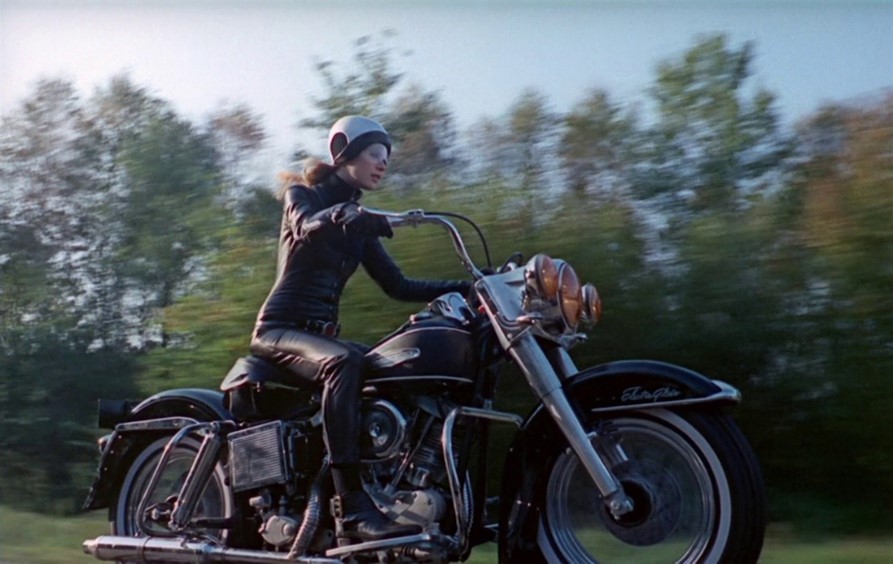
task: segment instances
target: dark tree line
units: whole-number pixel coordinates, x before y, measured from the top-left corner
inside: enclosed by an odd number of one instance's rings
[[[821,107],[793,128],[782,127],[772,93],[752,88],[753,45],[731,46],[724,36],[709,36],[659,66],[645,106],[622,104],[600,89],[586,92],[568,112],[555,111],[544,94],[532,89],[521,92],[503,115],[489,117],[460,132],[442,98],[401,75],[386,40],[363,38],[348,63],[318,62],[326,91],[300,126],[321,131],[344,113],[363,113],[384,121],[396,140],[390,190],[368,197],[374,207],[452,209],[474,217],[486,228],[496,261],[516,251],[549,253],[571,261],[585,279],[597,283],[606,301],[605,319],[575,355],[580,366],[622,358],[647,357],[683,364],[741,387],[746,401],[736,413],[761,458],[771,492],[773,518],[834,532],[893,527],[893,435],[884,431],[893,396],[893,305],[889,292],[893,278],[893,94]],[[74,510],[88,485],[95,458],[92,412],[96,397],[136,397],[174,386],[215,387],[235,357],[245,354],[253,318],[271,283],[279,211],[269,186],[251,179],[250,165],[265,141],[263,122],[245,105],[217,107],[201,122],[190,121],[126,76],[117,76],[85,98],[63,79],[46,79],[0,123],[0,392],[0,502],[53,511]],[[347,338],[371,342],[388,332],[419,306],[388,302],[362,275],[353,280],[343,308]],[[442,233],[420,229],[398,234],[388,245],[411,276],[461,276]],[[507,403],[521,408],[529,398],[521,385],[506,381]]]

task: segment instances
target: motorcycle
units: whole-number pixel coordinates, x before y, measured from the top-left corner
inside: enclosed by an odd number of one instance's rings
[[[579,327],[598,322],[602,303],[594,285],[581,283],[571,264],[540,253],[525,261],[517,253],[498,268],[476,266],[454,221],[468,221],[477,231],[490,264],[485,238],[474,222],[458,214],[369,210],[387,217],[394,227],[433,224],[445,227],[460,261],[474,280],[471,295],[447,294],[433,301],[367,352],[361,412],[363,486],[379,508],[397,522],[420,525],[420,534],[355,544],[341,544],[334,533],[337,507],[328,507],[332,489],[323,438],[319,395],[287,372],[254,355],[238,359],[218,390],[170,389],[137,403],[100,400],[100,426],[114,430],[99,440],[101,462],[84,509],[108,508],[112,534],[84,541],[83,550],[99,559],[138,562],[338,563],[343,562],[453,562],[467,559],[475,547],[496,541],[499,562],[755,562],[760,554],[766,522],[766,498],[757,459],[725,408],[740,403],[740,393],[728,384],[675,365],[647,360],[618,361],[578,370],[568,351],[587,338]],[[513,364],[538,401],[526,416],[494,409],[497,383]],[[496,495],[487,494],[491,428],[498,424],[513,432]]]

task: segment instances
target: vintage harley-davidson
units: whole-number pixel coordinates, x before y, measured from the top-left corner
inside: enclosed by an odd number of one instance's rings
[[[582,285],[571,265],[540,253],[524,263],[517,254],[496,270],[475,266],[453,221],[463,216],[412,211],[401,213],[381,212],[396,226],[434,223],[446,228],[462,263],[475,281],[472,296],[449,294],[436,299],[368,352],[362,407],[362,446],[365,488],[381,510],[400,522],[418,524],[423,532],[407,537],[344,545],[337,543],[328,500],[331,490],[317,397],[291,375],[254,356],[239,359],[218,390],[171,389],[139,402],[100,401],[100,424],[114,431],[101,439],[99,472],[85,505],[86,509],[108,508],[113,534],[84,541],[84,551],[100,559],[139,562],[445,562],[463,560],[481,543],[497,541],[499,562],[754,562],[761,552],[766,516],[764,491],[758,463],[745,438],[724,409],[741,401],[737,389],[676,365],[650,361],[618,361],[579,370],[567,351],[585,339],[577,326],[598,321],[602,306],[594,285]],[[538,403],[526,417],[493,409],[497,380],[510,362],[526,380]],[[489,430],[495,424],[514,429],[498,492],[487,493]]]

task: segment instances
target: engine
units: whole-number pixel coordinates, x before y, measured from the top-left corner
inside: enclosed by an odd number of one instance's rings
[[[322,459],[322,453],[313,445],[320,440],[312,422],[306,421],[273,421],[232,432],[228,437],[230,453],[230,484],[234,491],[248,493],[250,506],[254,511],[258,532],[267,545],[283,550],[299,542],[326,542],[323,530],[315,531],[307,523],[317,523],[328,508],[322,493],[325,475],[312,461]],[[441,437],[444,423],[433,403],[427,409],[415,408],[410,412],[384,399],[366,399],[362,405],[361,420],[361,455],[367,492],[381,510],[397,522],[419,525],[428,532],[442,531],[441,522],[451,516],[451,500],[442,453]],[[306,541],[301,536],[308,530]]]
[[[387,400],[377,399],[364,402],[361,429],[361,454],[371,479],[367,480],[367,490],[381,510],[398,522],[417,524],[428,530],[437,527],[449,509],[449,491],[446,485],[446,474],[442,454],[441,437],[443,425],[439,417],[421,410],[413,414],[411,426],[400,408]]]

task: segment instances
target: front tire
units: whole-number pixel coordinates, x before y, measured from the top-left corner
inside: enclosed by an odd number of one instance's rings
[[[540,520],[536,542],[546,560],[552,562],[610,562],[661,563],[755,562],[760,554],[765,526],[765,499],[762,481],[756,459],[741,432],[727,415],[717,412],[674,413],[663,409],[618,416],[600,427],[616,438],[630,461],[614,468],[614,472],[635,504],[634,512],[617,519],[609,514],[589,476],[573,452],[568,447],[553,455],[544,473],[538,501]]]
[[[150,443],[136,455],[124,476],[115,498],[109,508],[112,534],[126,536],[171,536],[171,532],[159,523],[149,523],[145,531],[139,528],[137,516],[137,510],[161,455],[170,438],[163,437]],[[147,507],[163,502],[178,494],[198,451],[200,442],[186,437],[172,452],[155,490],[149,500]],[[231,516],[235,507],[232,493],[226,485],[226,475],[223,467],[218,461],[196,506],[193,518],[223,518]],[[218,531],[208,531],[209,535],[222,540],[225,535]]]

